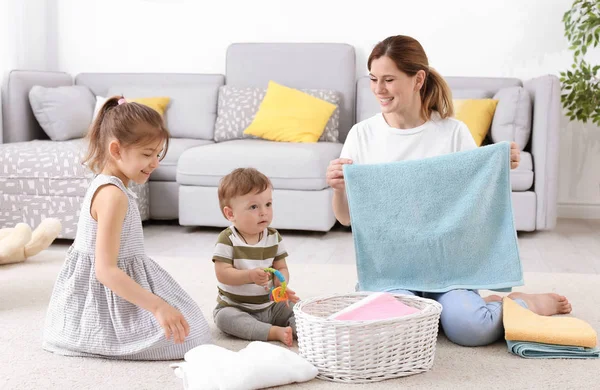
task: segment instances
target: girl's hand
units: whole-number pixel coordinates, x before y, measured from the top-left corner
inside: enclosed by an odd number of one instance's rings
[[[520,150],[518,146],[515,142],[511,142],[510,149],[510,153],[511,169],[515,169],[519,166],[520,158]]]
[[[339,158],[331,161],[327,169],[326,176],[327,184],[336,191],[345,190],[345,183],[343,175],[343,164],[353,164],[352,160],[343,158]]]
[[[190,330],[188,323],[180,312],[170,305],[163,301],[157,308],[153,314],[165,332],[165,336],[168,341],[172,334],[175,344],[183,343],[185,339],[189,334]]]

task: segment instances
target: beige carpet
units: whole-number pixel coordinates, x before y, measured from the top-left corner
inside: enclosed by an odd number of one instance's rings
[[[64,258],[63,250],[48,250],[22,264],[0,267],[0,389],[182,389],[182,384],[174,375],[167,362],[125,362],[108,360],[64,357],[45,352],[40,348],[43,322],[47,304],[55,278]],[[393,389],[397,388],[448,389],[535,389],[573,389],[594,388],[597,384],[600,360],[543,360],[525,359],[509,354],[503,342],[488,347],[468,348],[456,346],[440,335],[433,369],[429,372],[409,377],[366,385],[355,385],[350,388]],[[569,296],[573,304],[574,315],[589,322],[596,330],[600,330],[600,275],[528,273],[526,277],[527,287],[517,290],[533,292],[555,291]],[[182,258],[156,257],[157,261],[172,274],[197,301],[212,325],[211,313],[215,300],[215,279],[210,260],[202,258]],[[353,290],[355,278],[355,268],[347,265],[297,265],[291,264],[291,286],[303,297]],[[229,339],[212,327],[216,344],[235,350],[243,348],[247,342]],[[316,380],[291,387],[302,389],[338,389],[343,385]]]

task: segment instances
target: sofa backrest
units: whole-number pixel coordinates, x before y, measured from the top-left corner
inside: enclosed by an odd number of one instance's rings
[[[341,94],[339,140],[343,142],[354,121],[355,113],[355,66],[356,60],[354,47],[348,44],[328,43],[236,43],[228,47],[226,57],[226,84],[238,87],[255,87],[266,88],[270,80],[292,88],[303,89],[327,89],[336,90]]]
[[[34,71],[24,70],[12,70],[4,79],[2,90],[2,126],[0,126],[0,143],[24,142],[36,139],[48,139],[48,137],[39,124],[33,113],[29,100],[29,92],[32,87],[36,85],[42,85],[48,87],[71,86],[73,82],[71,75],[61,72]]]
[[[166,123],[173,138],[186,138],[212,140],[214,136],[214,126],[217,112],[218,90],[224,83],[224,76],[215,74],[189,74],[147,73],[143,74],[129,73],[83,73],[76,76],[74,84],[87,86],[95,95],[104,97],[116,95],[122,95],[126,98],[157,97],[168,96],[171,100],[165,114]]]
[[[501,88],[516,87],[523,86],[522,81],[515,78],[497,78],[475,77],[446,77],[445,79],[451,88],[454,99],[473,99],[492,98]],[[356,121],[359,122],[368,118],[380,112],[380,107],[370,88],[370,80],[369,76],[363,76],[357,80],[357,108]]]
[[[469,98],[492,98],[500,89],[512,87],[522,87],[523,85],[522,81],[516,78],[488,77],[446,77],[445,79],[451,88],[454,98],[458,99]]]

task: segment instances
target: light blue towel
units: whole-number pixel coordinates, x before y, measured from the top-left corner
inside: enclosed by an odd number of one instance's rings
[[[454,289],[483,289],[504,290],[524,284],[513,218],[509,169],[510,144],[504,142],[472,150],[419,160],[367,165],[345,165],[344,170],[357,262],[359,289],[365,291],[387,291],[395,289],[434,292],[444,292]]]
[[[512,353],[525,358],[558,358],[562,359],[569,358],[575,358],[579,359],[590,358],[600,358],[600,349],[596,348],[589,348],[572,346],[556,345],[531,342],[513,341],[507,340],[508,350]]]

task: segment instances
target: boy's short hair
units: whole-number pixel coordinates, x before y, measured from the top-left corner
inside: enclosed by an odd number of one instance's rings
[[[268,177],[257,170],[253,168],[238,168],[222,178],[219,184],[218,191],[218,198],[221,211],[226,218],[223,207],[230,206],[231,199],[253,192],[260,193],[272,186],[271,182]]]

